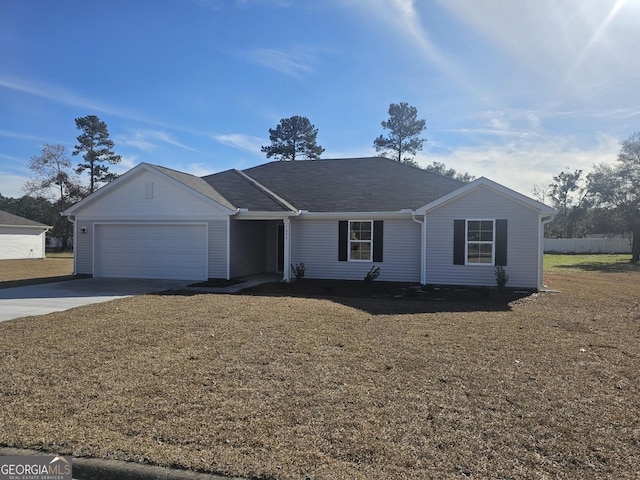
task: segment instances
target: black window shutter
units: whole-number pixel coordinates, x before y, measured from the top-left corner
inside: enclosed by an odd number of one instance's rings
[[[495,266],[507,266],[507,223],[508,223],[506,219],[496,220],[495,261]]]
[[[373,262],[383,262],[383,221],[373,221]]]
[[[338,261],[347,261],[348,257],[348,221],[339,221],[339,246]]]
[[[465,220],[454,220],[454,234],[453,249],[454,253],[453,256],[453,261],[454,265],[465,265],[465,254],[466,232],[466,224]]]

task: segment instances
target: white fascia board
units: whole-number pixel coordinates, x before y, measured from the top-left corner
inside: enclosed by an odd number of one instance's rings
[[[51,229],[53,227],[44,225],[40,226],[28,225],[8,225],[0,224],[0,228],[22,229],[37,229],[47,231]]]
[[[420,215],[425,214],[438,208],[481,187],[485,187],[497,193],[523,205],[544,215],[555,215],[556,211],[552,208],[544,204],[495,182],[484,177],[480,178],[444,196],[417,209],[415,213]]]
[[[238,209],[233,215],[235,219],[242,220],[280,220],[285,218],[289,218],[298,216],[302,213],[298,211],[277,212],[261,211],[251,211],[247,209]]]
[[[398,211],[381,211],[359,212],[314,212],[302,211],[299,217],[323,219],[351,219],[374,218],[378,219],[391,218],[407,218],[413,216],[416,212],[409,209]]]

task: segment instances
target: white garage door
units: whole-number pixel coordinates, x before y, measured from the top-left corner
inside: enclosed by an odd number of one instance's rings
[[[205,280],[207,276],[207,264],[206,225],[160,225],[156,224],[142,225],[102,224],[95,227],[94,247],[95,251],[94,276],[101,277],[179,279]]]

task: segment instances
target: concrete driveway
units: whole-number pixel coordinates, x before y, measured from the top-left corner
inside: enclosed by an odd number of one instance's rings
[[[3,289],[0,289],[0,322],[22,317],[45,314],[58,311],[62,311],[84,305],[109,301],[121,298],[173,289],[180,289],[195,282],[183,280],[120,279],[108,278],[84,278],[75,280]]]

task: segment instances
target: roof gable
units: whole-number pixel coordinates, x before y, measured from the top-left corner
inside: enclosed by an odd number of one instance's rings
[[[101,188],[63,212],[64,215],[75,215],[80,211],[91,205],[95,202],[115,191],[139,175],[145,172],[150,172],[159,176],[170,183],[194,195],[229,214],[233,213],[236,209],[233,205],[212,187],[201,178],[185,173],[158,166],[145,163],[141,163],[124,174]]]
[[[487,188],[499,194],[523,205],[544,215],[555,215],[557,212],[552,208],[544,204],[495,182],[484,177],[481,177],[452,192],[424,205],[415,211],[419,214],[424,214],[434,210],[467,194],[479,188]]]

